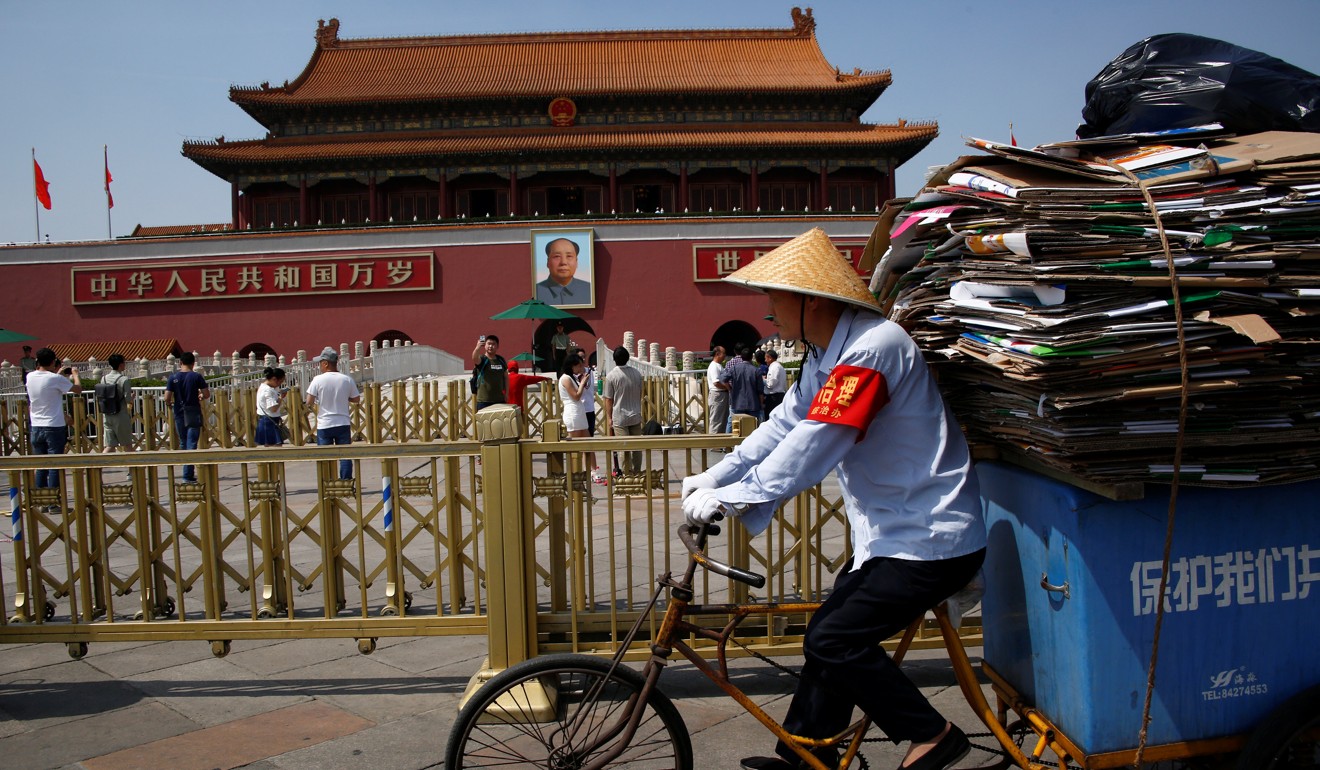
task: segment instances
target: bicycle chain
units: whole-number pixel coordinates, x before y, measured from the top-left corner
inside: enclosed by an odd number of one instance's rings
[[[729,641],[733,643],[744,652],[778,670],[796,679],[802,678],[799,673],[754,650],[735,637],[731,637]],[[979,744],[970,740],[976,738],[995,738],[994,734],[990,732],[966,733],[971,746],[990,755],[1006,759],[1010,759],[1006,750],[997,743],[991,746]],[[859,763],[860,770],[870,770],[869,761],[859,752],[856,757]],[[894,742],[886,737],[868,737],[863,739],[863,743]],[[1070,763],[1067,766],[1068,770],[1085,770],[1081,767]]]

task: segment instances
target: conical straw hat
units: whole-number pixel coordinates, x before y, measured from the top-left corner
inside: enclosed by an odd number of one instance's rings
[[[874,312],[882,312],[880,305],[850,263],[837,249],[819,227],[809,231],[772,250],[759,259],[727,276],[722,280],[759,290],[776,289],[834,299],[855,305]]]

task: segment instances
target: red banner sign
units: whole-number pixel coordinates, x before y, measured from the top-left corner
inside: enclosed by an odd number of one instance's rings
[[[733,242],[729,243],[702,243],[693,245],[694,261],[694,282],[717,281],[764,255],[783,243],[754,243]],[[866,240],[841,240],[832,242],[840,251],[856,268],[861,258],[865,246]],[[865,278],[870,272],[859,269],[858,273]]]
[[[268,298],[309,295],[430,290],[434,288],[434,253],[429,251],[405,253],[361,253],[304,257],[149,263],[73,268],[72,273],[73,304],[78,305],[255,297]]]

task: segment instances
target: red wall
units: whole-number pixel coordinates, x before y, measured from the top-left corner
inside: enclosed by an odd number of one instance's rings
[[[226,355],[258,341],[291,358],[300,348],[313,355],[326,345],[367,341],[384,330],[398,329],[417,341],[466,357],[480,334],[496,332],[504,342],[503,352],[511,355],[527,349],[538,322],[529,320],[492,321],[489,317],[532,296],[531,254],[526,226],[509,228],[507,243],[462,244],[464,233],[453,228],[407,232],[407,246],[390,244],[391,231],[360,231],[318,236],[321,249],[302,249],[299,235],[213,237],[205,242],[209,253],[197,253],[197,239],[179,239],[172,250],[189,259],[224,260],[241,253],[252,262],[262,255],[328,254],[343,249],[376,252],[434,250],[436,288],[428,291],[172,301],[106,305],[72,305],[70,269],[96,266],[96,262],[169,262],[170,243],[125,241],[77,246],[0,249],[0,294],[7,312],[3,326],[38,336],[37,344],[176,338],[185,349]],[[611,346],[621,343],[624,332],[680,350],[708,350],[712,333],[726,321],[744,320],[765,335],[773,334],[762,295],[725,284],[693,281],[693,243],[732,241],[783,242],[821,221],[771,221],[734,232],[716,222],[705,227],[682,221],[648,240],[631,240],[636,231],[615,235],[608,227],[596,227],[595,259],[596,307],[572,310]],[[837,237],[864,238],[874,221],[859,217],[825,224]],[[36,255],[60,260],[46,263],[20,263]],[[17,345],[0,356],[14,362],[21,353]],[[592,341],[581,333],[575,337],[582,346]],[[343,243],[325,249],[326,237]]]

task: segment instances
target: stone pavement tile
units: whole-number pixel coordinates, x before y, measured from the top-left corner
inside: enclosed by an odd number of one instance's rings
[[[110,645],[95,643],[89,645],[88,654],[83,660],[97,669],[112,677],[119,678],[131,677],[143,673],[206,660],[213,657],[208,644],[201,641],[189,642],[169,641],[152,643],[117,643]]]
[[[43,770],[60,767],[112,752],[195,730],[198,725],[158,703],[146,702],[93,715],[82,719],[44,726],[0,741],[0,767],[22,768],[26,770]],[[161,766],[148,764],[140,767]]]
[[[487,643],[484,636],[441,636],[404,639],[381,639],[376,650],[371,657],[400,670],[415,674],[433,674],[456,675],[466,671],[469,676],[478,672],[487,654]]]
[[[288,690],[311,696],[364,717],[378,724],[392,721],[435,708],[437,698],[447,695],[461,695],[468,681],[467,675],[434,678],[403,672],[365,656],[359,656],[319,663],[283,673],[277,678]]]
[[[207,660],[139,674],[127,681],[153,699],[182,714],[203,727],[207,727],[289,707],[310,699],[285,683],[257,676],[225,660],[212,658]]]
[[[359,731],[371,726],[369,721],[320,702],[310,702],[144,744],[84,761],[85,770],[135,770],[146,767],[169,768],[173,770],[225,770]]]
[[[230,653],[225,659],[247,670],[260,675],[275,675],[307,666],[311,662],[320,662],[360,656],[356,643],[352,638],[327,638],[323,639],[292,639],[271,644],[258,644],[239,641],[232,644]]]
[[[3,646],[3,654],[0,654],[0,677],[28,671],[35,668],[70,661],[65,644],[46,644],[7,644]]]
[[[66,655],[64,662],[0,676],[0,712],[19,722],[28,732],[63,723],[81,721],[92,715],[136,705],[145,699],[141,691],[129,684],[117,681],[82,661],[69,660]]]
[[[456,713],[458,693],[436,699],[436,708],[401,719],[389,722],[334,740],[277,756],[246,770],[337,770],[351,768],[368,768],[372,770],[418,770],[441,767],[452,721]]]

